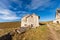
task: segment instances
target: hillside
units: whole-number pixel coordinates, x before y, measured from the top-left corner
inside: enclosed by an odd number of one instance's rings
[[[60,24],[54,24],[51,22],[47,22],[45,23],[41,23],[39,27],[37,28],[33,28],[26,31],[25,33],[19,34],[15,32],[14,35],[13,37],[12,35],[12,40],[60,40],[60,26],[59,28]],[[15,27],[14,29],[14,25],[13,27],[9,28],[0,29],[0,37],[2,37],[6,34],[5,33],[13,32],[11,31],[15,30],[15,28],[19,28],[20,27]],[[18,25],[19,23],[20,22],[17,22]],[[16,24],[16,22],[14,22],[15,24]],[[9,24],[10,24],[10,23],[9,22]],[[16,25],[16,26],[17,26],[17,25]]]
[[[33,29],[31,29],[22,34],[15,34],[15,37],[14,35],[13,40],[47,40],[52,39],[50,35],[48,34],[50,33],[47,27],[45,26],[47,25],[43,25],[43,26]]]
[[[13,28],[20,27],[20,24],[22,23],[18,22],[6,22],[4,23],[0,23],[0,29],[3,28]]]
[[[33,29],[33,28],[29,30],[28,29],[25,33],[21,34],[17,34],[15,31],[14,37],[13,35],[12,40],[47,40],[52,39],[50,35],[49,28],[48,30],[47,25],[41,25],[40,27],[36,28]],[[7,33],[15,29],[7,28],[9,29],[4,29],[0,32],[0,36],[5,35],[5,33]],[[4,31],[4,32],[3,33],[3,31]]]
[[[4,23],[0,23],[0,36],[5,34],[16,29],[17,28],[19,28],[21,23],[19,22],[6,22]]]

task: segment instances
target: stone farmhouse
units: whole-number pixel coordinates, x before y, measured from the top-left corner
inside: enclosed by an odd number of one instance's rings
[[[40,17],[33,13],[34,14],[29,15],[31,14],[28,14],[21,19],[21,27],[30,27],[34,28],[39,26],[39,21]]]
[[[60,9],[57,9],[56,14],[56,19],[52,22],[55,23],[60,23]]]

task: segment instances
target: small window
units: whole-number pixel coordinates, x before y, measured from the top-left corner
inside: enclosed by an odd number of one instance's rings
[[[26,26],[27,26],[27,24],[23,24]]]
[[[59,21],[56,22],[59,24]]]
[[[31,24],[31,27],[33,27],[33,24]]]
[[[60,13],[60,10],[57,10],[58,13]]]

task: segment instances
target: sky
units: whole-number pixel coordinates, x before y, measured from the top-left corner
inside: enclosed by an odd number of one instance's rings
[[[40,21],[50,21],[55,20],[56,10],[60,8],[60,0],[0,0],[0,22],[6,22],[19,21],[23,18],[22,17],[28,14],[33,14],[34,13],[39,16],[40,16]]]

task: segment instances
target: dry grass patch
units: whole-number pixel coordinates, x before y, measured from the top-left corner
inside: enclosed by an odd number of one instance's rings
[[[23,34],[19,35],[21,34],[17,34],[14,36],[14,40],[48,40],[48,36],[49,32],[47,26],[45,25],[43,25],[37,28],[34,28],[33,30],[33,28],[27,31]]]
[[[0,23],[0,29],[11,28],[21,27],[20,26],[21,23],[19,22],[6,22],[4,23]]]

